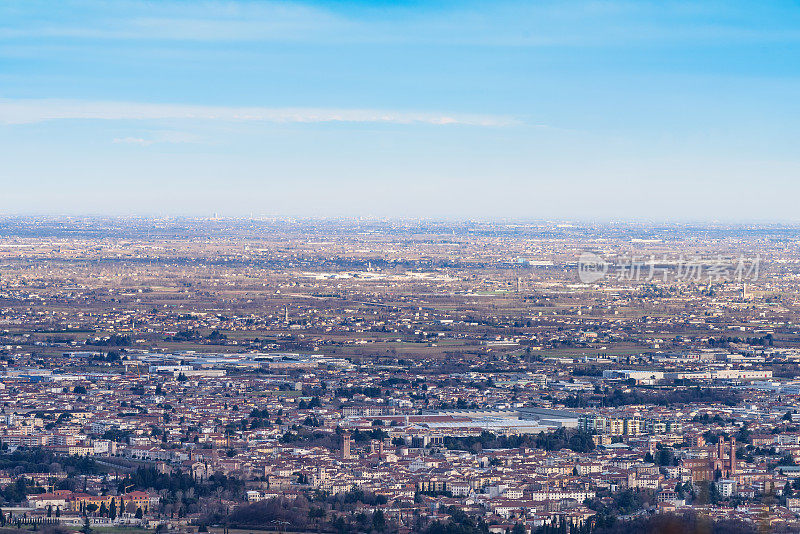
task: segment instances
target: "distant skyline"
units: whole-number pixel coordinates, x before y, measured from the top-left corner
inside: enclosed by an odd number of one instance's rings
[[[228,216],[493,218],[583,220],[800,221],[795,200],[800,193],[800,10],[798,2],[545,1],[541,2],[347,2],[174,1],[0,0],[0,214],[70,214]]]

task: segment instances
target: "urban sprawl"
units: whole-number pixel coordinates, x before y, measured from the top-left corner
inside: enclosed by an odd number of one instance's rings
[[[588,225],[558,223],[394,221],[377,220],[5,218],[0,220],[0,522],[1,528],[207,532],[392,532],[525,534],[631,532],[704,524],[715,532],[798,532],[800,522],[800,228],[778,226]]]

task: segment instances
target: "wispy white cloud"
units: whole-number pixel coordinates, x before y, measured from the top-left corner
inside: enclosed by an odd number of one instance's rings
[[[149,139],[134,137],[126,137],[122,138],[117,138],[113,139],[113,143],[118,144],[132,144],[142,146],[147,146],[152,145],[155,141]]]
[[[39,99],[33,100],[24,99],[17,100],[0,99],[0,124],[26,124],[60,120],[179,120],[245,122],[298,123],[375,123],[396,124],[459,125],[489,127],[500,127],[518,124],[519,120],[510,116],[401,111],[358,109],[301,108],[236,107],[124,102],[84,101]]]
[[[290,2],[264,2],[212,1],[193,3],[167,0],[157,3],[135,0],[110,3],[96,0],[69,0],[55,5],[48,0],[32,0],[16,6],[0,6],[0,38],[22,38],[26,37],[92,39],[154,39],[199,41],[240,41],[290,39],[348,28],[350,24],[346,19],[324,9]],[[13,23],[14,18],[18,18],[18,23]]]
[[[115,144],[129,144],[143,146],[150,146],[156,144],[199,144],[208,143],[208,140],[196,134],[189,132],[167,130],[163,131],[155,131],[150,133],[145,137],[141,137],[131,136],[115,138],[111,141]]]

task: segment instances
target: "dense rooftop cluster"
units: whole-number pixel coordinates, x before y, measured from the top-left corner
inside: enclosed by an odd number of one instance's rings
[[[797,230],[782,228],[653,228],[528,225],[307,221],[91,220],[36,221],[2,220],[0,239],[0,523],[99,527],[111,525],[192,530],[227,527],[365,532],[609,532],[654,521],[709,521],[733,531],[760,528],[795,531],[800,527],[800,319],[797,315],[800,260]],[[642,277],[614,274],[632,258],[658,258],[652,269],[685,269],[682,257],[692,257],[702,275]],[[585,250],[608,259],[606,276],[587,283],[576,270]],[[711,265],[747,257],[747,278],[723,275]]]

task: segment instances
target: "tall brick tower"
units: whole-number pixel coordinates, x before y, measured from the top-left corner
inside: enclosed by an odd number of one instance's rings
[[[348,432],[342,435],[342,459],[351,459],[351,436]]]

